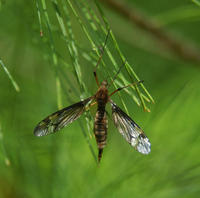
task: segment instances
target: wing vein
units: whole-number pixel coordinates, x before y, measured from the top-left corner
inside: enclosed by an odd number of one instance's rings
[[[124,112],[112,101],[111,102],[112,112],[112,116],[114,123],[114,124],[119,131],[128,143],[132,146],[139,152],[143,154],[149,154],[151,150],[151,144],[149,140],[145,134],[139,126]]]

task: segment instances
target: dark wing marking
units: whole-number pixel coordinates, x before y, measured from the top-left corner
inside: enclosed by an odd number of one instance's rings
[[[112,101],[111,102],[112,110],[112,114],[113,120],[115,125],[119,131],[130,145],[134,147],[137,151],[143,154],[147,154],[150,153],[151,149],[151,144],[149,141],[149,140],[140,127],[125,113]]]
[[[91,97],[84,100],[74,104],[70,106],[60,110],[50,115],[40,122],[38,124],[35,128],[34,131],[34,135],[37,136],[42,136],[57,132],[58,131],[70,123],[79,118],[84,111],[85,110],[85,106],[92,100],[92,97]]]

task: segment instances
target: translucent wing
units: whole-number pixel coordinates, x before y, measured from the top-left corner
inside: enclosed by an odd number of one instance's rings
[[[125,113],[112,101],[111,100],[112,112],[112,117],[115,125],[119,131],[130,145],[134,147],[137,151],[143,154],[147,154],[150,153],[151,149],[151,144],[149,141],[149,140],[140,127]]]
[[[92,100],[92,97],[91,97],[84,100],[74,104],[70,106],[60,110],[50,115],[40,122],[38,124],[35,128],[34,131],[34,135],[37,136],[42,136],[57,132],[58,131],[70,123],[79,118],[84,111],[85,110],[85,106]]]

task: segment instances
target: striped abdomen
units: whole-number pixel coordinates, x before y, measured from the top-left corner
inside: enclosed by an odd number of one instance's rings
[[[106,144],[107,130],[107,120],[105,108],[105,103],[98,101],[98,108],[96,114],[94,126],[94,131],[98,147],[99,152],[98,155],[98,161],[100,162],[102,156],[103,150]]]

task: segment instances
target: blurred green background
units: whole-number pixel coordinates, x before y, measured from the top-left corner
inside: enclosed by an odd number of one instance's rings
[[[29,198],[62,197],[187,197],[198,197],[200,192],[200,160],[199,156],[200,146],[200,115],[199,111],[200,105],[200,63],[192,63],[172,55],[165,55],[165,49],[154,43],[153,38],[132,25],[125,19],[104,5],[100,4],[110,24],[122,52],[139,77],[144,80],[144,84],[155,100],[155,104],[147,104],[152,113],[145,112],[124,92],[120,93],[128,108],[130,115],[144,130],[152,145],[152,150],[150,154],[145,156],[137,152],[127,144],[112,124],[109,125],[107,146],[105,149],[100,167],[98,167],[91,153],[87,142],[77,121],[67,127],[57,134],[39,138],[33,135],[33,130],[37,123],[49,114],[57,110],[57,104],[55,70],[49,57],[50,47],[45,39],[40,39],[37,10],[34,2],[24,1],[1,1],[0,16],[0,58],[5,64],[20,87],[20,92],[15,91],[8,77],[0,66],[0,170],[0,198],[23,197]],[[165,29],[170,31],[184,42],[192,43],[200,48],[200,7],[188,0],[160,1],[130,0],[122,3],[134,7],[146,14],[148,18],[152,18],[160,22]],[[68,101],[70,96],[73,103],[79,101],[82,94],[70,66],[63,69],[62,79],[67,78],[65,91],[61,90],[63,102],[63,106],[71,105]],[[92,74],[93,68],[92,64],[83,62],[81,68],[83,75],[83,80],[91,94],[95,92],[97,88]],[[82,46],[88,50],[92,50],[79,32],[79,26],[75,22],[74,28]],[[62,43],[56,38],[54,42],[60,52],[68,61],[69,53],[60,47]],[[101,80],[106,78],[102,70],[100,65],[98,72]],[[55,14],[54,9],[48,9],[49,16]],[[114,100],[121,106],[118,96],[113,96]],[[89,140],[96,150],[94,137]],[[85,119],[81,118],[82,124],[86,126]],[[53,31],[59,31],[54,26]],[[59,37],[58,33],[55,37]]]

